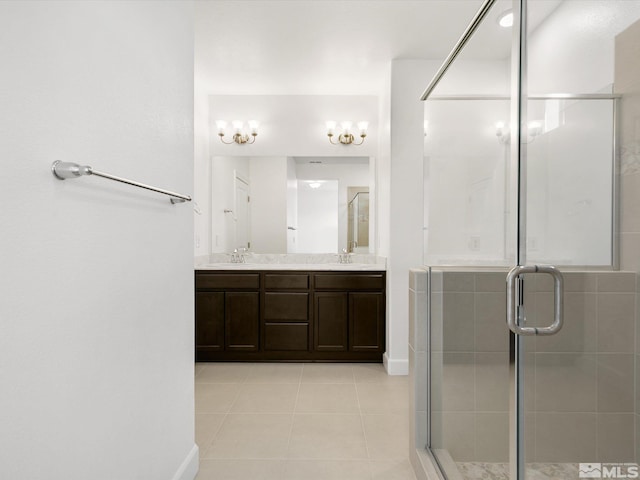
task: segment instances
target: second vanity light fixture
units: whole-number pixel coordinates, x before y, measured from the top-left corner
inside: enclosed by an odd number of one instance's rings
[[[234,143],[242,145],[243,144],[250,144],[254,143],[258,134],[258,129],[259,123],[254,120],[248,121],[249,133],[245,133],[244,128],[244,122],[239,120],[232,121],[233,131],[233,135],[231,141],[225,141],[224,137],[226,134],[227,121],[218,120],[216,124],[218,131],[218,135],[223,144],[230,144]]]
[[[352,132],[353,121],[345,121],[341,122],[342,133],[338,134],[338,142],[334,142],[333,138],[335,133],[337,122],[333,121],[327,121],[326,124],[327,133],[330,143],[336,145],[339,143],[345,145],[361,145],[364,141],[367,135],[368,121],[361,121],[357,123],[358,135],[361,139],[357,144],[355,141],[355,136]]]

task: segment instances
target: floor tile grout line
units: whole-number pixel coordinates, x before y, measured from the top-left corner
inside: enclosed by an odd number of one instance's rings
[[[361,405],[360,399],[360,395],[359,391],[355,382],[355,371],[354,373],[354,387],[356,391],[356,397],[358,404],[358,409],[360,417],[362,431],[365,444],[365,448],[368,466],[369,474],[369,479],[373,480],[373,471],[371,463],[371,458],[369,450],[369,442],[367,437]]]
[[[295,422],[295,417],[300,393],[300,389],[302,384],[302,380],[304,373],[304,365],[303,363],[301,370],[298,385],[298,389],[296,394],[296,398],[294,404],[291,419],[291,423],[287,443],[287,447],[285,453],[285,461],[282,468],[282,475],[284,475],[286,468],[286,464],[290,457],[289,457],[292,435],[293,429]]]

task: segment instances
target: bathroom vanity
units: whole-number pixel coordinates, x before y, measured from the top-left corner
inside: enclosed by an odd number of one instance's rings
[[[336,361],[381,362],[385,346],[385,298],[386,272],[377,265],[232,265],[217,264],[195,267],[195,361]]]

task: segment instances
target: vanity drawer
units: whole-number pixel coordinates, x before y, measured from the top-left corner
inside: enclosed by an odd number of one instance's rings
[[[265,274],[265,289],[308,289],[309,285],[309,274]]]
[[[353,274],[315,274],[315,290],[382,290],[385,286],[385,281],[384,274],[365,274],[361,275]]]
[[[264,317],[265,321],[307,321],[308,317],[309,293],[294,293],[290,292],[286,293],[269,292],[265,292],[264,297]]]
[[[264,337],[264,351],[307,351],[309,346],[308,337],[308,324],[304,323],[284,324],[283,323],[271,324],[267,323],[265,326]]]
[[[260,283],[260,276],[258,273],[252,274],[229,274],[227,273],[221,274],[197,273],[195,279],[195,289],[259,289]]]

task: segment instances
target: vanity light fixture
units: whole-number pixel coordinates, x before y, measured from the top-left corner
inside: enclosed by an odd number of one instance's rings
[[[527,143],[532,142],[535,138],[544,133],[543,126],[542,122],[538,121],[532,121],[528,123],[526,131]],[[500,121],[495,124],[496,137],[497,136],[500,143],[504,145],[510,143],[510,126],[505,126],[505,122]]]
[[[231,141],[225,141],[224,137],[226,133],[227,121],[218,120],[216,124],[218,131],[218,135],[223,144],[230,144],[234,143],[242,145],[243,144],[250,144],[254,143],[258,134],[258,129],[259,123],[254,120],[248,121],[249,133],[244,133],[244,122],[239,120],[232,121],[233,131],[233,135]]]
[[[345,121],[341,122],[342,133],[338,134],[338,142],[333,142],[333,137],[335,133],[337,123],[334,121],[327,121],[326,124],[327,133],[330,143],[336,145],[339,143],[345,145],[361,145],[364,141],[367,135],[368,121],[361,121],[357,123],[358,134],[361,139],[360,143],[355,143],[355,136],[352,132],[353,121]]]
[[[499,25],[504,28],[509,28],[513,26],[513,19],[514,21],[513,11],[510,9],[501,13],[497,20]]]

